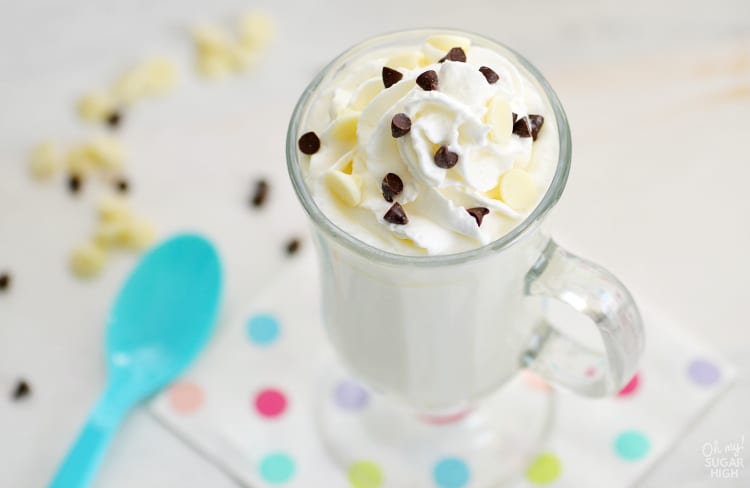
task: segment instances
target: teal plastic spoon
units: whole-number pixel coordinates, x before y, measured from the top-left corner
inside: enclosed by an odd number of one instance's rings
[[[218,313],[222,284],[221,265],[216,251],[208,241],[196,235],[180,235],[162,243],[146,254],[129,277],[120,292],[109,317],[106,338],[108,381],[105,389],[78,438],[52,481],[50,488],[81,488],[89,486],[111,438],[127,412],[133,407],[166,386],[183,372],[192,362],[210,338]]]

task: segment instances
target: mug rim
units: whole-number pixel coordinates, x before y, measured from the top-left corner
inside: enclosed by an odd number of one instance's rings
[[[406,264],[422,267],[431,267],[462,263],[504,250],[520,240],[536,226],[559,200],[565,187],[570,169],[572,151],[570,131],[566,114],[558,97],[548,82],[535,66],[514,50],[495,40],[482,35],[462,30],[446,28],[425,28],[400,30],[369,38],[354,45],[339,54],[320,71],[306,87],[295,106],[288,127],[286,141],[287,169],[296,194],[304,209],[315,225],[329,237],[355,253],[375,261],[401,265]],[[426,37],[445,34],[462,36],[481,41],[507,52],[527,71],[542,88],[552,108],[557,125],[559,146],[558,159],[555,173],[545,194],[532,212],[509,232],[489,243],[476,248],[456,253],[423,256],[419,255],[407,255],[390,252],[367,243],[351,235],[338,226],[318,207],[308,189],[302,173],[297,145],[300,121],[306,110],[313,95],[325,77],[350,57],[377,45],[407,35]]]

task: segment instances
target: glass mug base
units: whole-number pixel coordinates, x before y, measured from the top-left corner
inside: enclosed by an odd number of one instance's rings
[[[519,479],[538,453],[551,428],[554,416],[555,392],[534,374],[523,371],[497,391],[474,407],[458,410],[442,415],[421,415],[378,394],[371,394],[337,367],[329,367],[318,384],[315,417],[320,437],[327,451],[351,485],[383,488],[462,487],[490,488],[500,486]]]

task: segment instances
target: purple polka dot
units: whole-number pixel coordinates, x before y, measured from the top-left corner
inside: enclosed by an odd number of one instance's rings
[[[368,404],[369,398],[368,392],[359,384],[352,380],[344,380],[337,385],[334,392],[334,399],[337,405],[342,408],[348,410],[361,410]]]
[[[695,384],[702,386],[711,386],[717,383],[720,378],[720,372],[717,366],[711,362],[703,359],[696,359],[691,362],[688,367],[688,375]]]

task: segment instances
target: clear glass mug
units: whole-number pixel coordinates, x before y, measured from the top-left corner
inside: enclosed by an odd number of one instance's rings
[[[391,486],[423,486],[418,469],[440,450],[451,449],[472,460],[475,486],[493,486],[521,469],[548,428],[551,408],[549,395],[541,408],[531,404],[540,399],[528,397],[509,384],[524,368],[579,394],[596,397],[615,394],[634,374],[645,343],[639,311],[628,290],[610,272],[561,248],[541,230],[541,223],[563,193],[571,161],[571,140],[566,116],[556,95],[540,73],[520,55],[493,40],[468,33],[441,29],[399,32],[368,40],[341,54],[316,77],[302,95],[291,118],[287,140],[287,167],[297,195],[313,223],[321,276],[323,319],[329,337],[342,362],[367,386],[382,394],[367,416],[353,422],[323,408],[320,418],[323,437],[337,460],[344,464],[365,456],[388,459]],[[299,135],[309,129],[306,123],[311,100],[350,61],[373,49],[418,43],[435,33],[451,33],[471,38],[473,44],[491,47],[515,62],[546,96],[554,112],[559,139],[559,158],[553,181],[537,208],[507,235],[487,245],[467,252],[436,256],[403,256],[377,249],[343,232],[320,211],[310,194],[303,177],[297,145]],[[603,340],[603,352],[591,349],[562,334],[544,319],[539,302],[529,297],[545,297],[561,301],[591,319]]]

